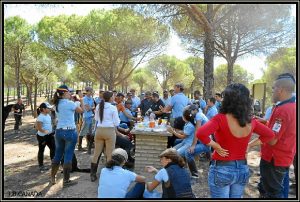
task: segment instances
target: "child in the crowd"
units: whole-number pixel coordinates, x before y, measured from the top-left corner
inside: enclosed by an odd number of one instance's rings
[[[162,198],[195,198],[194,194],[193,194],[190,181],[190,177],[187,171],[184,167],[185,164],[183,159],[174,148],[168,148],[160,154],[160,161],[163,168],[159,171],[152,166],[146,166],[147,172],[155,172],[157,173],[154,178],[153,182],[147,183],[146,189],[144,195],[151,195],[151,192],[162,182],[162,188],[163,192],[162,194]]]
[[[108,161],[105,168],[102,168],[99,181],[98,192],[98,198],[142,198],[145,188],[145,177],[137,174],[128,170],[123,169],[122,166],[127,162],[128,158],[127,152],[120,148],[116,148],[112,153],[111,160]],[[127,192],[131,182],[135,182],[133,181],[137,182],[131,190]]]
[[[45,102],[41,104],[37,110],[38,118],[37,116],[36,124],[35,128],[37,129],[37,134],[36,134],[39,146],[38,155],[38,162],[40,171],[44,171],[49,169],[44,166],[43,160],[44,162],[44,150],[47,145],[50,151],[50,155],[51,161],[54,157],[55,151],[55,146],[54,133],[52,129],[52,126],[51,117],[49,114],[51,108],[52,110],[52,106],[48,103]]]

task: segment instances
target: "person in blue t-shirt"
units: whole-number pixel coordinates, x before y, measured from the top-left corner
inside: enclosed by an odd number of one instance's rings
[[[38,152],[38,162],[40,171],[45,171],[49,169],[44,166],[44,150],[47,145],[50,151],[50,155],[51,161],[54,157],[55,151],[55,145],[54,134],[52,126],[51,116],[49,115],[50,111],[53,108],[49,103],[45,102],[41,104],[37,110],[38,117],[37,118],[35,127],[37,130],[37,134],[36,134],[38,142],[39,149]]]
[[[64,177],[63,182],[63,187],[65,187],[76,184],[78,182],[70,180],[70,173],[72,169],[72,160],[77,140],[77,134],[74,116],[75,111],[81,114],[83,111],[81,107],[69,99],[71,98],[70,89],[65,85],[61,85],[57,90],[54,95],[53,102],[55,109],[57,117],[57,124],[55,134],[55,155],[52,161],[51,176],[51,183],[54,184],[56,183],[55,177],[59,167],[59,163],[64,155],[63,170]],[[81,99],[81,106],[83,106],[83,103]]]
[[[206,117],[210,120],[216,115],[218,114],[218,111],[215,105],[216,99],[212,97],[208,99],[206,110]]]
[[[181,139],[184,139],[180,143],[174,146],[174,147],[182,157],[183,156],[185,155],[185,151],[192,145],[194,137],[195,130],[195,126],[194,117],[189,107],[186,107],[183,112],[183,113],[182,117],[185,123],[183,130],[183,132],[179,132],[174,129],[175,128],[169,127],[168,127],[167,131]]]
[[[171,97],[171,100],[169,104],[165,107],[160,107],[160,108],[163,113],[168,113],[171,109],[172,111],[170,122],[171,126],[174,126],[174,120],[178,117],[182,116],[184,108],[185,107],[189,104],[189,100],[183,93],[184,89],[184,85],[182,83],[178,83],[174,85],[174,89],[175,95]]]
[[[128,158],[127,152],[124,149],[118,148],[113,150],[111,158],[101,170],[98,189],[98,198],[142,198],[145,188],[145,177],[137,174],[131,171],[123,169],[122,166],[127,162]],[[127,191],[129,187],[132,182],[136,182],[135,186],[131,190]]]
[[[79,134],[78,145],[78,151],[83,151],[82,144],[83,137],[86,136],[88,152],[88,154],[91,154],[91,150],[93,139],[92,133],[93,125],[93,119],[94,115],[93,111],[95,108],[94,100],[92,96],[93,92],[93,89],[90,87],[86,87],[85,89],[86,93],[85,97],[83,99],[84,106],[83,107],[84,111],[83,116],[83,125]]]
[[[135,89],[130,89],[130,92],[132,96],[131,97],[132,102],[131,111],[134,117],[138,116],[137,115],[138,108],[141,103],[141,99],[135,95],[135,91],[136,93]]]
[[[135,116],[134,118],[131,110],[132,103],[133,104],[131,100],[127,100],[126,102],[125,100],[125,109],[122,113],[122,111],[119,112],[120,121],[121,125],[122,123],[126,124],[128,128],[131,128],[131,121],[136,120]]]
[[[216,101],[215,105],[218,111],[220,110],[221,105],[222,101],[222,97],[221,93],[215,93],[215,97]]]
[[[99,96],[94,99],[97,106],[99,104],[103,98],[103,93],[106,91],[102,89],[100,89],[99,92]]]
[[[194,135],[194,137],[192,145],[185,151],[185,155],[184,155],[189,167],[189,169],[193,178],[199,178],[198,175],[198,170],[195,161],[194,157],[202,153],[210,153],[210,147],[204,144]],[[190,105],[189,108],[191,111],[192,116],[195,116],[196,132],[198,128],[202,126],[206,123],[208,122],[208,118],[204,115],[198,105]]]
[[[202,99],[202,96],[200,91],[199,90],[195,90],[194,93],[194,99],[191,99],[191,104],[198,104],[200,107],[202,111],[204,111],[207,104],[206,104],[205,100]]]

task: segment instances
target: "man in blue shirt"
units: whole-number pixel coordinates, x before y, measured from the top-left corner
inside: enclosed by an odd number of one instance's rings
[[[99,92],[99,96],[95,98],[95,103],[98,105],[101,101],[103,98],[103,94],[105,91],[106,90],[100,89]]]
[[[168,90],[164,90],[163,93],[163,98],[161,99],[164,103],[165,106],[169,105],[171,100],[171,99],[168,95],[169,91],[168,93]]]
[[[207,104],[207,109],[206,116],[210,121],[217,113],[218,115],[218,111],[215,105],[216,100],[214,99],[216,98],[211,97],[210,99],[209,97]]]
[[[182,117],[184,108],[189,104],[189,100],[183,93],[184,89],[184,85],[181,83],[177,83],[176,85],[175,83],[174,89],[175,95],[171,97],[171,100],[169,104],[165,107],[160,107],[160,108],[163,113],[167,113],[172,110],[172,113],[170,119],[170,124],[173,128],[174,126],[174,122],[176,118],[181,117]],[[173,144],[176,138],[176,137],[174,134],[172,137],[168,137],[168,145],[169,145]]]
[[[195,90],[197,91],[194,91],[194,99],[191,99],[191,103],[193,104],[197,104],[199,105],[201,110],[204,111],[205,107],[206,107],[206,103],[205,100],[204,100],[200,97],[202,96],[200,91],[199,90]]]
[[[141,103],[141,102],[140,98],[135,95],[135,89],[131,89],[130,91],[132,95],[131,97],[132,101],[132,105],[131,110],[133,115],[136,117],[137,113],[137,109],[138,107]]]
[[[92,111],[95,109],[94,100],[92,96],[93,92],[93,90],[91,87],[87,87],[85,88],[86,94],[84,98],[83,97],[83,102],[84,106],[83,107],[84,111],[83,116],[83,125],[79,135],[78,148],[79,151],[83,151],[82,144],[82,140],[85,135],[86,135],[87,144],[88,150],[88,154],[91,154],[91,150],[93,139],[92,132],[94,112]]]
[[[215,97],[216,101],[215,105],[218,111],[219,112],[221,105],[222,99],[222,95],[219,93],[215,93]]]
[[[170,121],[170,122],[173,127],[173,123],[176,117],[181,117],[183,114],[184,107],[185,107],[189,104],[189,100],[183,93],[184,89],[184,85],[181,83],[177,83],[176,85],[175,83],[174,90],[175,94],[171,99],[170,103],[165,108],[161,108],[162,112],[166,113],[172,110],[172,115]]]

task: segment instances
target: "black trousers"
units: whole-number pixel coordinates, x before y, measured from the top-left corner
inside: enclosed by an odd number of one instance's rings
[[[55,144],[54,133],[53,133],[43,136],[36,135],[37,137],[39,147],[38,154],[38,160],[39,166],[43,166],[44,154],[45,147],[48,146],[48,147],[50,151],[50,155],[51,161],[54,158],[55,154]]]
[[[258,186],[259,188],[260,194],[266,198],[283,198],[283,180],[286,173],[289,168],[290,167],[275,166],[273,160],[270,162],[264,161],[266,160],[261,159],[260,163],[260,167],[261,181]]]
[[[14,130],[19,130],[19,127],[21,123],[21,117],[23,116],[15,114],[14,115],[15,121]]]

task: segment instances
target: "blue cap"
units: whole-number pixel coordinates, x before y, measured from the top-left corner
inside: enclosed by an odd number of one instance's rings
[[[66,92],[70,92],[74,90],[67,87],[69,86],[65,85],[62,85],[58,87],[57,90],[57,91]]]

